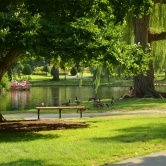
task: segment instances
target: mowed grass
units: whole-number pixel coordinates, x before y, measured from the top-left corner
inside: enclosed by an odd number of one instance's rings
[[[58,85],[77,85],[77,86],[81,84],[91,85],[93,85],[93,81],[91,77],[87,78],[80,79],[80,76],[79,78],[70,76],[68,76],[68,77],[65,81],[65,76],[60,76],[59,79],[61,80],[57,81],[52,81],[52,78],[54,77],[50,76],[46,76],[34,75],[29,76],[31,77],[31,80],[29,80],[33,87],[34,86],[43,86]],[[81,83],[80,82],[81,80]]]
[[[63,130],[58,130],[22,133],[0,133],[0,165],[3,166],[42,166],[94,166],[103,165],[107,163],[114,163],[129,158],[143,155],[165,149],[166,145],[166,114],[152,114],[147,115],[128,115],[118,116],[85,118],[73,120],[69,119],[68,120],[73,121],[86,122],[86,127],[82,128]]]
[[[64,75],[60,75],[59,77],[59,81],[52,81],[52,77],[53,78],[51,75],[47,76],[43,75],[30,75],[30,77],[31,79],[29,80],[32,85],[33,86],[37,86],[60,85],[89,85],[93,86],[94,82],[92,75],[89,73],[84,73],[83,76],[78,75],[78,77],[76,76],[67,75],[65,79],[65,77]],[[101,85],[120,85],[118,86],[124,85],[128,86],[126,85],[132,86],[133,82],[131,78],[131,80],[124,80],[124,78],[110,78],[108,82],[108,78],[102,78],[101,81]]]

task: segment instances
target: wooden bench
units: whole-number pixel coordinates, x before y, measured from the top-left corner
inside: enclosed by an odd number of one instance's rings
[[[54,107],[36,107],[36,108],[38,111],[38,119],[40,119],[40,110],[59,110],[59,118],[61,118],[62,109],[63,110],[79,110],[80,112],[80,118],[82,118],[82,111],[84,111],[88,108],[85,106],[58,106]]]

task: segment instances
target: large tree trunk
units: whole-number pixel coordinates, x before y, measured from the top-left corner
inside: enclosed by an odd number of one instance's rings
[[[160,33],[156,33],[154,34],[150,32],[149,25],[149,14],[148,16],[144,16],[141,18],[133,18],[133,22],[135,38],[135,41],[136,45],[139,41],[142,46],[145,51],[147,44],[148,43],[152,43],[153,41],[166,40],[166,32],[164,31]],[[166,97],[166,92],[157,92],[155,91],[154,80],[154,74],[153,61],[150,61],[149,64],[149,69],[147,72],[146,76],[145,77],[142,73],[138,76],[134,77],[134,82],[135,94],[137,97],[141,97],[150,96],[148,95],[159,98]],[[166,4],[166,0],[153,0],[155,5],[156,4],[159,3]]]
[[[155,89],[154,86],[154,74],[153,63],[151,60],[149,63],[149,69],[146,76],[141,73],[140,75],[134,77],[134,83],[135,95],[138,97],[143,97],[149,93],[150,91]],[[149,15],[146,16],[141,17],[143,18],[133,18],[133,22],[135,37],[135,42],[136,44],[140,43],[142,46],[145,51],[145,49],[148,43],[148,39],[149,21]]]
[[[1,113],[0,116],[0,122],[3,122],[7,120],[2,116],[2,115]]]
[[[151,60],[149,63],[149,68],[151,69],[147,71],[147,75],[146,76],[141,73],[140,75],[134,77],[134,85],[135,93],[136,97],[141,97],[139,98],[143,97],[154,96],[150,94],[152,93],[151,92],[155,90],[154,83],[154,73],[153,64]]]
[[[51,70],[51,75],[53,76],[52,80],[55,81],[59,81],[59,69],[54,66],[56,65],[54,65]]]
[[[15,49],[11,49],[11,51],[10,49],[6,56],[4,54],[3,56],[3,51],[0,51],[0,82],[2,78],[7,71],[12,62],[16,59],[17,55],[17,53]]]
[[[3,51],[0,51],[0,80],[1,82],[2,78],[7,71],[9,67],[13,61],[15,58],[16,60],[17,53],[15,49],[11,49],[11,51],[10,49],[8,53],[5,57],[5,55],[3,55]],[[5,120],[1,113],[0,114],[0,122],[5,121]]]
[[[51,80],[55,81],[59,81],[59,69],[56,68],[54,72],[53,79]]]

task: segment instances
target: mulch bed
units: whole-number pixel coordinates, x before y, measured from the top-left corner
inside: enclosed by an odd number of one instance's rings
[[[0,133],[5,132],[25,132],[40,131],[57,130],[69,129],[74,128],[82,128],[87,126],[87,124],[83,122],[74,122],[70,121],[56,120],[24,120],[20,121],[9,121],[1,122],[0,125]]]

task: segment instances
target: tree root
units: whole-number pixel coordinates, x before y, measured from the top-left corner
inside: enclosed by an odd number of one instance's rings
[[[7,120],[2,116],[2,115],[1,113],[0,116],[0,122],[3,122]]]
[[[166,98],[166,92],[161,92],[154,90],[150,90],[150,95],[151,93],[152,97],[157,98]]]

